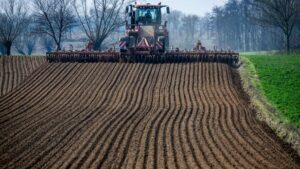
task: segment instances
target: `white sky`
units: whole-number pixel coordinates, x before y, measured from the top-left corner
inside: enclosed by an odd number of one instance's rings
[[[200,16],[204,16],[206,13],[211,12],[214,6],[222,6],[228,1],[226,0],[139,0],[139,2],[141,2],[145,3],[145,2],[157,4],[157,3],[162,2],[162,4],[171,6],[170,7],[172,11],[173,10],[175,9],[183,12],[187,14],[195,14]]]

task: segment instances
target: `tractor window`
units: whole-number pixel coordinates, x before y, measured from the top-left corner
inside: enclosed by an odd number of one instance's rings
[[[160,20],[160,8],[140,8],[136,10],[136,14],[137,16],[136,15],[137,22],[143,24],[147,25],[158,24]]]

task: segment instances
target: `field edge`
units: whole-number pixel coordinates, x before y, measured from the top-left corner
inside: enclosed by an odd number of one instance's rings
[[[300,157],[300,130],[294,126],[285,122],[285,121],[280,118],[280,112],[275,106],[270,103],[264,93],[257,73],[255,67],[251,61],[245,57],[241,56],[241,65],[238,71],[240,75],[243,90],[248,94],[251,107],[255,109],[257,118],[261,121],[265,122],[276,134],[280,138],[285,142],[291,145],[291,146],[297,153]]]

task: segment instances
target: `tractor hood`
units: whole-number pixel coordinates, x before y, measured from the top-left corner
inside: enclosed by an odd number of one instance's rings
[[[155,41],[155,26],[140,26],[139,28],[138,35],[137,44],[138,42],[137,47],[140,48],[145,48],[154,47]]]
[[[155,26],[140,26],[139,35],[139,37],[154,37],[155,35]]]

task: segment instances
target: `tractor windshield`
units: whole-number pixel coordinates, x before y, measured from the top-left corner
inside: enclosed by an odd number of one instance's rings
[[[136,11],[136,18],[138,23],[145,25],[149,25],[160,24],[161,16],[161,9],[159,8],[138,8]]]

